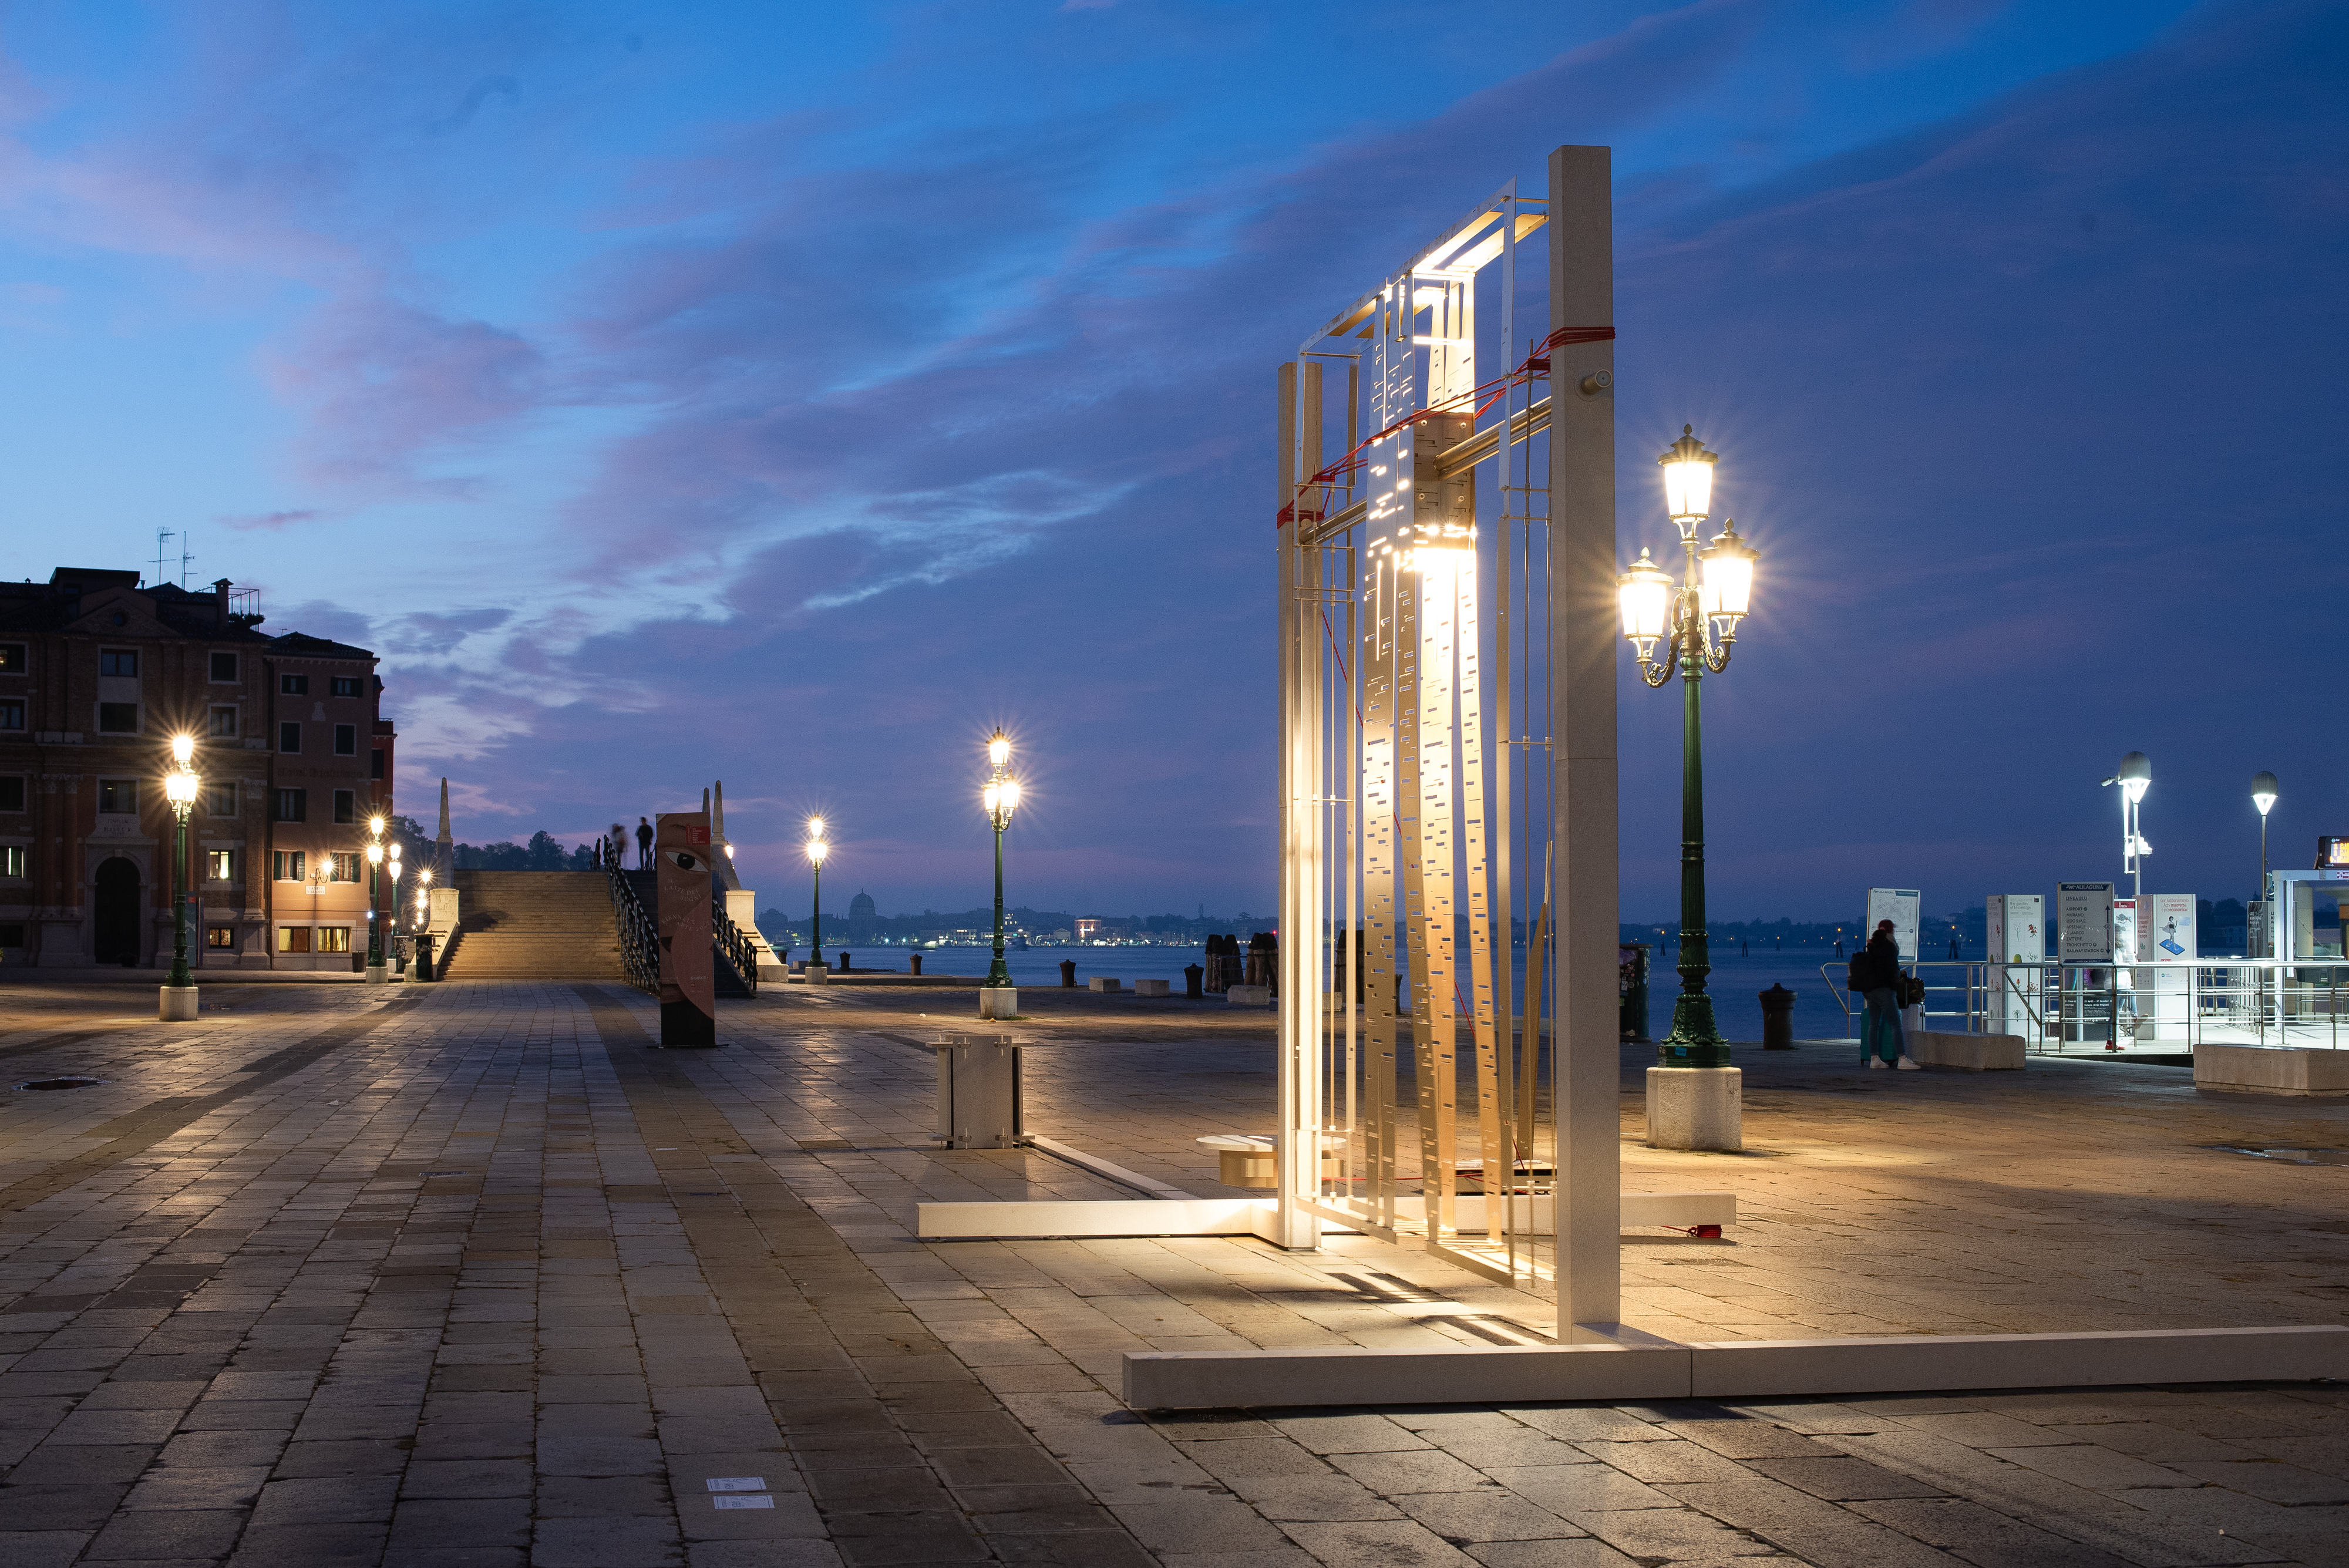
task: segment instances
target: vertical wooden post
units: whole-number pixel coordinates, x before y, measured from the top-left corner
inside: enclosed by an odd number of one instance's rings
[[[1613,372],[1613,344],[1603,341],[1553,348],[1549,379],[1551,593],[1557,997],[1553,1035],[1557,1058],[1558,1339],[1588,1342],[1611,1337],[1620,1318],[1619,1094],[1617,644],[1614,417],[1610,389],[1585,396],[1579,385],[1596,371]],[[1549,158],[1549,267],[1551,328],[1612,327],[1611,160],[1607,148],[1563,146]],[[1528,1003],[1527,1035],[1534,1038],[1537,1010]]]

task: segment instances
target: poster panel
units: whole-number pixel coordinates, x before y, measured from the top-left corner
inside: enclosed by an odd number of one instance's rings
[[[709,815],[698,813],[660,814],[656,817],[657,888],[656,921],[660,955],[661,1044],[665,1048],[715,1045],[713,929],[711,909],[711,835]]]
[[[2057,961],[2064,964],[2105,964],[2113,957],[2114,933],[2114,884],[2110,882],[2065,882],[2058,884],[2056,918]]]
[[[2140,961],[2158,966],[2139,974],[2139,1039],[2147,1037],[2146,1018],[2150,1020],[2152,1039],[2175,1042],[2189,1040],[2194,973],[2189,961],[2199,957],[2196,895],[2146,895],[2138,900],[2137,955]]]
[[[1987,976],[1992,997],[1987,1009],[1991,1032],[2031,1035],[2038,1030],[2033,1015],[2041,993],[2042,973],[2036,967],[2045,960],[2044,896],[2041,894],[1990,895],[1986,900],[1988,952],[1992,966]]]
[[[1871,888],[1868,892],[1866,929],[1862,940],[1871,937],[1880,921],[1891,919],[1901,961],[1905,965],[1917,961],[1921,893],[1915,889]]]

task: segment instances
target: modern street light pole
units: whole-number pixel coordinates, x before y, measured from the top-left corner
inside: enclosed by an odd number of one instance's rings
[[[1659,1046],[1660,1064],[1669,1067],[1726,1068],[1732,1064],[1729,1047],[1719,1033],[1705,981],[1710,971],[1705,899],[1701,705],[1701,681],[1705,672],[1723,673],[1730,660],[1739,622],[1748,611],[1756,553],[1737,535],[1733,519],[1708,546],[1699,549],[1697,529],[1709,516],[1713,467],[1717,460],[1685,425],[1683,436],[1657,459],[1664,472],[1668,513],[1679,530],[1685,556],[1684,576],[1679,585],[1643,551],[1640,561],[1618,579],[1623,633],[1635,649],[1644,683],[1660,688],[1678,670],[1684,688],[1681,934],[1678,971],[1682,980],[1669,1035]],[[1660,642],[1667,645],[1663,660],[1653,659]]]
[[[185,884],[188,846],[188,820],[202,782],[191,765],[194,740],[184,733],[172,739],[171,750],[175,766],[165,775],[165,794],[173,812],[176,825],[172,882],[175,925],[174,959],[165,983],[173,990],[190,990],[194,984],[188,967],[188,940]],[[171,1016],[167,999],[163,1017]]]
[[[1013,984],[1005,958],[1002,836],[1019,802],[1020,785],[1006,771],[1012,744],[999,726],[987,745],[991,774],[982,792],[983,807],[993,829],[995,873],[993,940],[993,961],[984,985],[993,989],[1009,988]]]
[[[2258,899],[2266,900],[2266,880],[2269,870],[2267,832],[2269,814],[2279,794],[2279,783],[2273,772],[2263,770],[2255,775],[2251,784],[2251,798],[2260,814],[2261,821],[2261,855]]]
[[[2140,751],[2125,754],[2115,774],[2102,782],[2104,786],[2119,785],[2124,830],[2124,872],[2132,877],[2132,899],[2141,898],[2141,858],[2152,853],[2152,847],[2141,834],[2141,801],[2150,786],[2150,760]]]

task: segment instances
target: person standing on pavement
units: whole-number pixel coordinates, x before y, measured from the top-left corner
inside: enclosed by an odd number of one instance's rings
[[[1899,1014],[1906,982],[1891,920],[1881,920],[1864,950],[1867,1017],[1863,1039],[1863,1054],[1869,1067],[1920,1070],[1920,1065],[1908,1053]]]
[[[649,868],[655,832],[647,818],[640,815],[639,825],[635,833],[638,846],[638,867],[640,870]]]

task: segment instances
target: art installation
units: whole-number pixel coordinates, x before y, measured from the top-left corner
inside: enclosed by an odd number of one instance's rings
[[[707,813],[660,814],[655,818],[657,897],[656,915],[659,950],[660,1044],[665,1047],[699,1047],[715,1045],[715,990],[711,898],[711,826]]]

